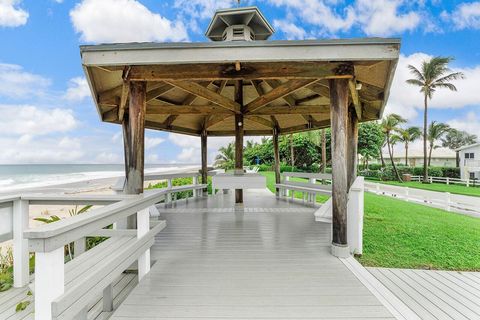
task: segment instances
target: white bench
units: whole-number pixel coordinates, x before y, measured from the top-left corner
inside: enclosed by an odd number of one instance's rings
[[[331,183],[332,176],[330,174],[314,173],[288,172],[281,173],[282,182],[274,186],[280,190],[280,196],[287,197],[290,190],[290,195],[293,200],[294,198],[294,192],[297,191],[302,193],[302,199],[315,206],[317,194],[331,195],[331,184],[318,184],[317,181],[322,181],[322,183]],[[308,181],[291,181],[290,178],[297,178],[308,179]]]
[[[34,293],[35,297],[35,320],[66,319],[79,319],[86,320],[88,309],[96,298],[103,295],[103,311],[110,312],[113,308],[113,296],[112,285],[119,276],[137,261],[139,282],[150,270],[150,248],[154,243],[156,234],[166,227],[165,221],[150,221],[149,208],[165,196],[165,190],[160,190],[132,197],[107,206],[84,213],[80,215],[25,231],[24,236],[29,242],[30,250],[36,252]],[[64,245],[87,236],[95,236],[110,237],[108,239],[65,264],[64,259]],[[137,218],[137,229],[100,229],[135,214]]]

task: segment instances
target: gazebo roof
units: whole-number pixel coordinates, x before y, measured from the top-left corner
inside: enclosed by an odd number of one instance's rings
[[[301,41],[262,41],[183,43],[138,43],[93,45],[81,46],[82,62],[101,120],[120,124],[127,109],[129,81],[147,81],[146,128],[195,135],[199,135],[205,129],[210,136],[235,135],[234,114],[240,112],[244,113],[244,125],[245,135],[270,135],[275,125],[282,134],[322,128],[330,126],[329,79],[340,78],[350,79],[350,100],[362,122],[381,118],[388,96],[399,54],[400,39],[367,38],[362,39],[309,40]],[[242,80],[244,87],[244,105],[242,109],[234,100],[233,80]]]

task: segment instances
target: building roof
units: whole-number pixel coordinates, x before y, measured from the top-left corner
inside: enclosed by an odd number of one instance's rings
[[[479,146],[480,146],[480,142],[478,143],[477,143],[461,147],[455,150],[455,151],[459,151],[472,148]]]
[[[270,135],[274,126],[279,127],[280,134],[323,128],[330,126],[329,78],[348,78],[350,83],[351,100],[355,103],[362,122],[381,118],[389,93],[399,54],[400,39],[367,38],[360,39],[306,40],[302,41],[256,41],[188,43],[129,43],[80,46],[82,63],[100,118],[105,122],[122,123],[119,117],[125,110],[128,81],[147,81],[147,103],[146,128],[196,135],[205,129],[209,135],[225,136],[234,134],[234,114],[239,112],[237,104],[233,100],[234,80],[243,80],[245,105],[244,120],[245,135]]]

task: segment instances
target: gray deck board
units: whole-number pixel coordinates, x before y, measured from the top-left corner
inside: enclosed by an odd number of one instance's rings
[[[342,262],[330,255],[330,225],[315,222],[313,215],[315,208],[306,208],[299,202],[280,201],[267,192],[252,193],[248,192],[245,196],[247,210],[233,210],[232,195],[220,195],[202,200],[190,201],[171,209],[159,207],[160,219],[167,219],[167,228],[157,235],[155,244],[152,248],[152,258],[156,261],[151,271],[140,283],[114,313],[112,320],[137,319],[338,319],[393,319],[391,314]]]
[[[439,271],[427,270],[394,269],[380,268],[367,268],[377,279],[409,307],[413,311],[423,319],[480,319],[480,286],[476,281],[478,278],[479,273],[465,272]]]

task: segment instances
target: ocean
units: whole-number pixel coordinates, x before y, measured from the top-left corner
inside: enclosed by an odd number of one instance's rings
[[[27,165],[0,165],[0,192],[12,191],[33,188],[51,186],[97,179],[118,177],[124,175],[124,164],[29,164]],[[145,165],[145,172],[164,172],[181,170],[192,166],[193,165],[170,164],[160,164],[156,165]]]

